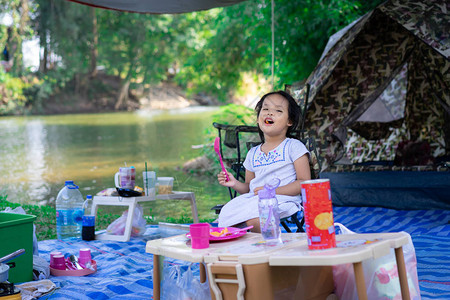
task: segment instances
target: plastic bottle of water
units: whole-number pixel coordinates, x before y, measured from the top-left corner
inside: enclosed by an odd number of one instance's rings
[[[93,199],[92,195],[87,195],[85,200],[83,204],[84,214],[82,218],[82,228],[81,235],[82,239],[87,241],[94,240],[95,238],[95,215],[91,215],[91,212],[93,203]]]
[[[58,239],[62,239],[72,237],[81,237],[82,218],[84,214],[83,207],[83,198],[78,188],[73,181],[66,181],[64,189],[61,189],[57,196],[56,203],[56,219],[57,235]]]
[[[91,210],[93,202],[93,198],[92,195],[88,195],[87,194],[86,199],[83,204],[84,215],[91,215]]]
[[[280,184],[280,180],[276,178],[265,184],[264,188],[258,192],[259,202],[258,204],[259,208],[260,223],[261,229],[261,233],[263,237],[267,244],[275,244],[282,243],[281,236],[280,220],[279,216],[278,207],[278,202],[276,197],[275,190]]]

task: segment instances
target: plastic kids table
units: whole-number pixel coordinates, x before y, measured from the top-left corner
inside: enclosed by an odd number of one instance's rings
[[[198,213],[194,192],[187,192],[175,191],[170,194],[159,194],[154,197],[147,196],[135,197],[106,196],[94,196],[91,211],[92,216],[97,214],[98,206],[102,205],[109,206],[128,206],[128,212],[124,235],[115,235],[104,233],[96,234],[96,240],[103,240],[129,241],[131,235],[133,216],[134,209],[138,203],[160,200],[190,200],[191,208],[194,223],[198,223]]]
[[[344,243],[343,247],[321,250],[308,250],[307,246],[306,233],[290,233],[282,234],[283,244],[274,246],[266,246],[260,234],[248,233],[238,239],[215,243],[210,243],[210,248],[198,250],[190,248],[190,241],[185,234],[163,239],[148,241],[146,247],[146,252],[154,254],[153,284],[154,290],[153,299],[160,299],[160,255],[192,262],[207,263],[208,275],[214,299],[249,299],[263,295],[263,299],[283,298],[294,295],[296,299],[307,299],[313,297],[324,297],[333,290],[331,266],[350,262],[354,265],[357,290],[359,299],[367,299],[367,295],[361,261],[387,255],[393,247],[395,250],[402,294],[402,299],[410,299],[402,248],[409,241],[407,233],[387,233],[338,235],[337,240],[340,244]],[[200,278],[204,277],[204,271],[200,267]]]

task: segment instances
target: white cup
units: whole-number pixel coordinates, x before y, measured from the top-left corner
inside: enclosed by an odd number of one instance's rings
[[[134,189],[135,185],[135,179],[136,169],[133,167],[120,167],[118,172],[114,175],[115,185],[117,187],[127,189]]]
[[[144,192],[146,196],[155,197],[156,193],[155,187],[156,183],[156,173],[153,171],[149,171],[145,172],[144,170],[143,175]]]

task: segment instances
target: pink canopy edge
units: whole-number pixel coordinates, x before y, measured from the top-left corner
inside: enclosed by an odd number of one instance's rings
[[[203,10],[207,10],[212,8],[230,6],[244,1],[246,0],[68,0],[70,1],[85,5],[106,9],[139,13],[164,14],[170,14],[183,13]]]

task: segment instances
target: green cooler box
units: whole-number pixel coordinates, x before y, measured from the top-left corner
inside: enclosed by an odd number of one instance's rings
[[[37,216],[0,212],[0,257],[3,257],[20,249],[25,249],[25,253],[10,261],[15,263],[15,268],[10,268],[9,273],[8,281],[14,283],[19,283],[33,280],[33,222],[36,217]]]

